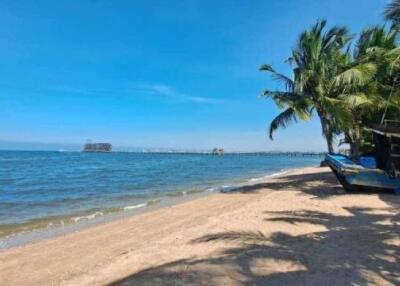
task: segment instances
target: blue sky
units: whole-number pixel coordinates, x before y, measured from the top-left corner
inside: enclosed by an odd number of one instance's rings
[[[205,149],[220,146],[232,151],[278,150],[325,151],[318,120],[299,124],[278,132],[274,141],[267,139],[266,132],[268,123],[278,112],[273,103],[258,96],[264,88],[273,89],[278,85],[257,70],[261,64],[267,63],[284,72],[290,71],[284,62],[299,33],[314,23],[317,18],[326,18],[329,24],[347,25],[354,34],[364,27],[383,23],[382,12],[387,0],[328,0],[200,1],[90,1],[84,0],[32,1],[2,0],[0,6],[0,147],[22,146],[19,142],[42,142],[47,149],[53,143],[82,144],[88,139],[110,142],[117,146],[154,148]]]

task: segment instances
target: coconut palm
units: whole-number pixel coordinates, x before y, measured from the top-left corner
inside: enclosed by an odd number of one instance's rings
[[[380,117],[386,108],[390,106],[392,110],[391,100],[388,100],[393,90],[393,82],[392,69],[389,69],[388,52],[394,53],[396,45],[396,33],[392,30],[387,31],[384,27],[372,27],[363,31],[360,35],[358,40],[352,57],[348,65],[344,71],[335,77],[334,81],[334,85],[338,94],[337,99],[336,107],[341,110],[343,114],[335,117],[337,128],[344,132],[346,141],[350,146],[352,157],[358,158],[363,141],[362,134],[363,127],[379,123]]]
[[[300,120],[308,120],[314,111],[318,116],[320,120],[322,129],[322,133],[326,140],[329,153],[333,151],[333,142],[335,130],[331,114],[335,107],[330,100],[332,83],[332,79],[347,65],[348,57],[344,50],[350,38],[347,28],[335,26],[325,32],[326,20],[318,20],[316,24],[309,29],[300,34],[296,47],[292,50],[292,54],[288,61],[291,64],[293,72],[293,79],[277,72],[269,65],[265,65],[261,66],[260,70],[270,72],[274,79],[284,84],[285,91],[265,91],[263,95],[272,98],[279,108],[284,109],[276,118],[272,120],[269,130],[271,140],[274,133],[278,128],[285,128],[291,123]]]

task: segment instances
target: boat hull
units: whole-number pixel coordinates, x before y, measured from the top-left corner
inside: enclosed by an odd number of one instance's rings
[[[342,185],[346,191],[391,191],[400,194],[400,178],[394,178],[390,177],[384,172],[382,170],[365,168],[353,162],[343,155],[327,155],[325,160],[327,164],[332,170],[334,174]]]

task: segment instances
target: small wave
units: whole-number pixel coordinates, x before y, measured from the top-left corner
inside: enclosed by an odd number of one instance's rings
[[[155,200],[146,201],[148,202],[144,203],[133,205],[126,206],[121,209],[123,210],[130,210],[144,207],[153,205],[159,202],[161,200],[157,199],[153,199]]]
[[[248,182],[258,182],[266,180],[270,178],[280,176],[285,174],[289,171],[287,170],[281,170],[281,171],[267,175],[261,177],[257,177],[248,179]]]
[[[261,177],[251,178],[246,181],[246,182],[233,185],[229,186],[224,186],[220,187],[219,191],[222,193],[228,193],[237,191],[245,187],[248,187],[258,183],[262,183],[271,178],[283,175],[289,172],[288,170],[281,170],[281,171],[267,175]]]
[[[282,170],[282,171],[274,173],[266,177],[275,177],[283,175],[288,173],[290,171],[288,170]]]
[[[94,219],[99,216],[103,216],[104,215],[103,212],[97,211],[97,212],[90,214],[86,216],[82,216],[76,217],[71,218],[72,221],[77,222],[84,220],[90,220]]]
[[[148,201],[146,204],[146,206],[149,206],[157,203],[161,200],[159,199],[155,199]]]
[[[212,187],[205,190],[208,192],[228,192],[232,190],[237,188],[240,185],[238,184],[236,185],[224,185],[216,187]]]
[[[223,193],[227,193],[232,192],[243,186],[243,184],[239,184],[235,185],[229,186],[224,186],[219,189],[219,192]]]
[[[166,194],[166,196],[171,197],[177,197],[189,195],[199,193],[201,193],[207,190],[201,189],[193,189],[191,190],[183,191],[171,192]]]
[[[123,210],[128,210],[135,209],[143,207],[145,207],[148,205],[145,203],[141,204],[134,205],[123,207]]]
[[[225,192],[230,192],[234,190],[241,185],[239,185],[239,184],[237,185],[224,185],[219,188],[219,191],[224,193]]]
[[[236,191],[244,187],[249,186],[266,181],[270,178],[280,176],[287,173],[289,171],[287,170],[281,170],[281,171],[267,175],[260,177],[256,177],[248,179],[244,182],[234,184],[230,185],[225,185],[213,187],[206,189],[207,192],[216,192],[227,193]]]

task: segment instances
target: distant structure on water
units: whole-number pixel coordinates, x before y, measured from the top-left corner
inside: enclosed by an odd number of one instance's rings
[[[215,155],[224,155],[224,149],[222,148],[215,148],[212,150],[212,154]]]
[[[112,145],[109,143],[87,143],[84,145],[83,152],[111,152],[112,150]]]

